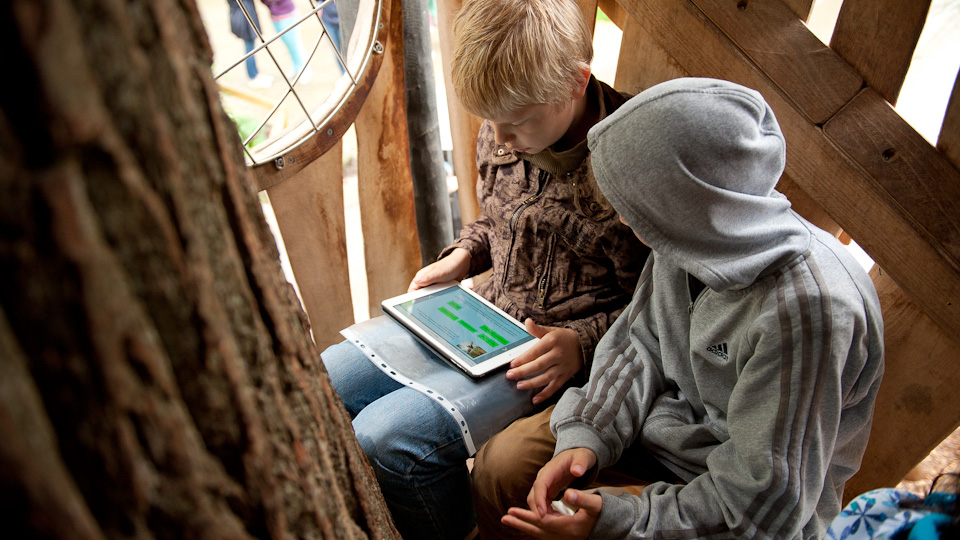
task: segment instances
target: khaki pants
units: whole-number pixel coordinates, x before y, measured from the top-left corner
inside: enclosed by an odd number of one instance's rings
[[[552,458],[556,441],[549,428],[550,416],[553,410],[552,406],[539,413],[519,419],[492,438],[479,450],[475,457],[472,473],[473,500],[476,507],[479,535],[482,540],[506,538],[525,538],[523,534],[500,523],[500,519],[510,507],[527,507],[526,499],[537,473],[544,464]],[[590,488],[604,486],[617,487],[629,493],[639,494],[645,486],[654,481],[661,480],[677,483],[681,481],[645,450],[638,452],[631,449],[612,467],[602,470]]]

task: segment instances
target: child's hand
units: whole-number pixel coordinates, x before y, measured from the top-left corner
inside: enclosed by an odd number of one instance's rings
[[[462,248],[455,248],[452,252],[442,259],[419,270],[408,287],[409,292],[437,283],[449,281],[460,281],[465,278],[468,271],[471,258],[469,252]]]
[[[575,479],[581,477],[596,464],[596,455],[590,450],[583,448],[573,448],[560,453],[548,462],[539,472],[527,499],[529,509],[510,508],[507,514],[500,519],[502,523],[538,538],[587,538],[598,520],[602,507],[602,499],[600,495],[569,489],[564,494],[564,502],[577,511],[572,515],[564,515],[553,508],[549,503],[567,486]]]
[[[577,333],[573,329],[540,326],[528,318],[525,322],[527,332],[541,339],[537,344],[511,362],[506,378],[513,380],[522,379],[517,384],[518,389],[546,387],[532,398],[533,403],[537,404],[549,398],[577,373],[581,370],[584,364],[581,347]]]

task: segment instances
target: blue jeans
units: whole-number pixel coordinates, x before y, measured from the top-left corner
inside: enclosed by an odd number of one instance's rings
[[[475,514],[471,498],[470,477],[466,465],[468,453],[456,422],[439,404],[414,389],[405,387],[382,372],[351,343],[344,341],[325,350],[321,356],[332,383],[351,417],[356,435],[373,468],[397,528],[403,538],[416,539],[436,538],[462,540],[475,526]]]
[[[298,73],[304,69],[306,60],[305,59],[306,54],[304,46],[301,40],[300,26],[293,28],[282,36],[281,39],[285,45],[291,57],[294,73]],[[273,25],[277,33],[280,33],[297,21],[297,17],[292,14],[280,20],[273,19]]]
[[[245,62],[246,69],[248,74],[248,78],[252,80],[257,77],[258,73],[255,56],[250,56]],[[244,40],[245,52],[248,55],[254,48],[256,43],[252,40]]]

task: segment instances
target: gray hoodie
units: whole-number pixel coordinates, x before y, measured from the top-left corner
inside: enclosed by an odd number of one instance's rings
[[[556,452],[586,446],[597,455],[599,468],[610,466],[633,447],[644,447],[684,480],[685,484],[653,483],[640,495],[604,496],[602,513],[592,535],[599,538],[820,538],[840,509],[843,483],[857,471],[868,439],[874,402],[883,372],[883,333],[879,302],[870,278],[835,238],[800,217],[774,188],[784,168],[785,143],[773,113],[758,92],[725,81],[687,78],[662,83],[634,97],[588,133],[595,175],[603,193],[626,222],[652,249],[631,303],[598,344],[588,384],[565,392],[553,413],[551,426],[557,439]],[[707,286],[701,291],[690,285],[698,281]]]

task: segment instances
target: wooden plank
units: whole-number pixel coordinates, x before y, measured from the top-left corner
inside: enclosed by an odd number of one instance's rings
[[[459,102],[452,85],[451,57],[453,46],[452,27],[455,13],[462,7],[462,0],[445,0],[437,3],[442,68],[444,76],[446,95],[453,147],[453,164],[458,183],[458,195],[462,224],[469,224],[479,217],[479,209],[476,193],[477,170],[476,161],[476,145],[482,119],[468,113]]]
[[[342,143],[339,142],[322,156],[309,163],[297,174],[267,190],[288,255],[312,329],[315,342],[320,350],[340,341],[339,330],[354,323],[347,259],[342,182]]]
[[[946,111],[938,140],[937,147],[954,166],[960,168],[960,76],[957,77]]]
[[[874,488],[894,486],[918,463],[960,424],[960,410],[955,389],[960,385],[960,347],[953,341],[903,293],[882,269],[875,267],[871,274],[880,297],[885,327],[886,369],[876,403],[872,431],[861,469],[846,485],[844,499],[849,499]]]
[[[586,22],[592,37],[596,24],[598,4],[597,0],[576,0],[583,14],[585,22]]]
[[[807,21],[813,8],[814,0],[783,0],[784,3],[796,17],[804,21]]]
[[[865,89],[861,94],[824,126],[824,131],[831,140],[872,177],[925,232],[928,240],[960,271],[960,172],[953,165],[906,123],[886,101],[871,89]]]
[[[896,103],[927,15],[931,0],[844,0],[837,21],[830,44],[831,48],[859,72],[867,84],[879,92],[881,96],[892,104]]]
[[[380,72],[357,119],[356,126],[358,150],[358,191],[371,317],[379,315],[381,300],[405,292],[421,262],[416,223],[406,121],[402,31],[401,2],[392,2],[391,26]]]
[[[626,11],[622,8],[616,0],[598,0],[598,8],[615,24],[622,30],[624,29],[628,18]]]
[[[787,140],[786,174],[836,220],[839,225],[879,264],[886,269],[908,295],[953,339],[960,342],[960,273],[927,241],[925,233],[897,207],[868,174],[850,160],[803,114],[782,94],[779,88],[688,0],[621,0],[621,4],[630,16],[638,20],[657,42],[691,75],[731,80],[760,91],[774,110]]]
[[[618,61],[615,79],[615,86],[617,90],[634,94],[657,84],[674,78],[683,77],[688,75],[682,68],[650,35],[634,18],[625,17],[619,57],[622,61]]]
[[[755,2],[722,0],[693,0],[694,4],[730,38],[796,105],[814,124],[822,124],[852,98],[862,87],[862,79],[851,67],[819,40],[787,6],[778,1]]]

